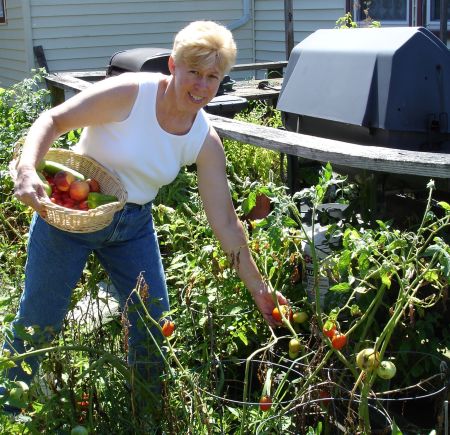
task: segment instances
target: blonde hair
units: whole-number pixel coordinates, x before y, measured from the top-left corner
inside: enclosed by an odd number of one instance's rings
[[[199,67],[209,67],[216,66],[224,76],[234,64],[236,57],[236,45],[234,41],[232,33],[225,27],[213,21],[195,21],[183,28],[175,37],[172,52],[172,56],[175,62],[181,61],[194,68]]]

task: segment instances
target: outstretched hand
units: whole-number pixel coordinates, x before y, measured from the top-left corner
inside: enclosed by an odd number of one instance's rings
[[[287,299],[279,292],[272,289],[269,285],[265,284],[261,290],[251,293],[257,306],[269,326],[274,327],[280,326],[280,323],[275,320],[272,315],[273,310],[277,304],[274,301],[274,292],[279,305],[284,305],[288,303]]]

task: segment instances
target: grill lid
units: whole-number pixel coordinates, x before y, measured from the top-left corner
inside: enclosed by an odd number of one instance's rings
[[[319,136],[367,144],[374,144],[413,149],[441,146],[449,139],[448,111],[450,106],[450,51],[438,38],[425,28],[395,27],[393,28],[325,29],[316,31],[296,46],[291,53],[277,107],[283,114],[285,125],[288,130]]]
[[[148,47],[139,47],[122,51],[116,52],[110,59],[106,74],[108,76],[118,75],[124,72],[136,72],[140,71],[153,72],[160,72],[169,75],[168,61],[172,50],[166,48]]]

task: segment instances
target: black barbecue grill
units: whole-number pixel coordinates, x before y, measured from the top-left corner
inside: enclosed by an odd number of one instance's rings
[[[159,72],[169,75],[168,61],[171,53],[171,49],[152,47],[140,47],[115,53],[110,59],[106,72],[106,77],[115,76],[127,72],[137,72],[141,71],[152,72]],[[237,113],[243,110],[247,107],[248,103],[246,99],[228,94],[232,89],[234,82],[227,74],[224,78],[219,86],[217,94],[205,108],[206,111],[213,114],[228,117],[232,117]]]
[[[107,76],[113,76],[118,75],[124,72],[137,72],[141,71],[154,72],[160,72],[169,75],[168,60],[171,53],[171,49],[151,47],[141,47],[117,52],[111,57],[106,73]]]
[[[434,34],[424,28],[396,27],[392,28],[371,28],[318,30],[294,47],[289,60],[277,106],[281,110],[285,128],[290,131],[355,143],[421,151],[450,152],[450,133],[448,117],[450,106],[450,51]]]

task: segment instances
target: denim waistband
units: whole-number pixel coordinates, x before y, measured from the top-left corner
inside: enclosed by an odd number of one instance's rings
[[[128,202],[126,203],[124,207],[128,209],[132,209],[136,208],[143,209],[151,207],[149,208],[151,208],[153,200],[149,202],[144,204],[139,204]]]

